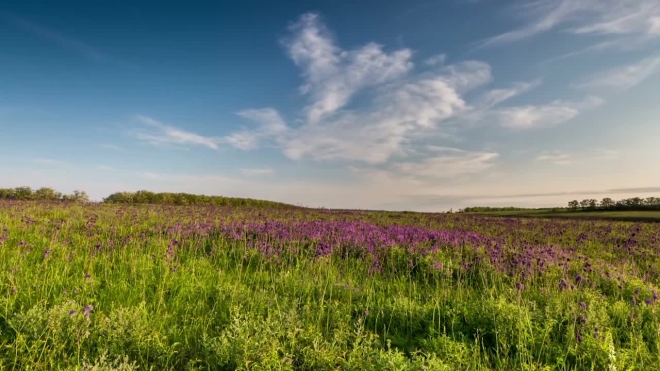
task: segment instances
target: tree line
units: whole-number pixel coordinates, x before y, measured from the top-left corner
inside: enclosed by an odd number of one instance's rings
[[[292,207],[292,205],[278,202],[245,198],[240,198],[220,196],[215,196],[199,195],[183,193],[155,193],[150,191],[142,190],[135,192],[117,192],[103,199],[103,203],[122,204],[157,204],[180,205],[205,205],[228,206],[280,207]]]
[[[114,204],[155,204],[178,205],[205,205],[228,206],[279,207],[292,207],[292,205],[270,201],[245,198],[238,198],[219,196],[211,196],[182,193],[157,193],[144,190],[134,192],[120,192],[114,193],[103,199],[103,203]],[[34,190],[29,187],[18,187],[14,188],[0,188],[0,200],[30,200],[58,202],[76,202],[85,203],[90,201],[86,192],[77,190],[70,194],[64,194],[53,189],[45,187]]]
[[[585,199],[581,201],[575,200],[568,202],[568,209],[573,211],[582,210],[660,210],[660,198],[654,197],[643,198],[637,197],[625,199],[615,201],[610,198],[604,198],[599,201],[595,199]]]
[[[89,202],[89,198],[86,192],[76,190],[71,194],[64,194],[47,187],[43,187],[33,191],[30,187],[17,187],[15,188],[0,188],[0,199],[19,200],[30,200],[51,201],[74,202]]]

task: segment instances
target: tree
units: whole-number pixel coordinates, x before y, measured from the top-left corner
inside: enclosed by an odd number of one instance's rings
[[[601,207],[605,209],[609,209],[614,207],[615,203],[614,202],[611,198],[603,198],[600,204]]]
[[[568,208],[571,210],[577,210],[579,207],[579,202],[577,200],[573,200],[573,201],[568,202]]]
[[[598,202],[596,199],[589,199],[589,208],[592,209],[596,209]]]
[[[581,201],[580,200],[580,205],[583,210],[584,210],[588,209],[590,204],[590,200],[586,199],[585,199]]]
[[[89,202],[89,198],[86,192],[84,191],[74,190],[73,194],[66,196],[66,200],[80,203],[84,203]]]
[[[14,189],[14,198],[18,200],[27,200],[32,199],[32,189],[29,187],[18,187]]]
[[[62,197],[61,193],[57,192],[51,188],[43,187],[34,192],[34,198],[38,200],[53,201],[58,200]]]

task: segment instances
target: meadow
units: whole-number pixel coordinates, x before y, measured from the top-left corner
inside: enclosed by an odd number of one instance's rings
[[[0,200],[0,370],[504,370],[660,370],[660,318],[658,314],[660,278],[660,223],[494,217],[466,214],[431,214],[320,210],[297,208],[84,204]]]

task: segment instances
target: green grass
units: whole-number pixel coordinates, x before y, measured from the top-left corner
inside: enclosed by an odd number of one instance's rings
[[[0,370],[136,370],[281,370],[660,370],[660,319],[655,305],[642,304],[658,288],[657,226],[606,222],[522,221],[514,225],[504,219],[465,216],[382,213],[327,213],[312,211],[273,210],[269,212],[203,207],[99,206],[20,204],[0,204],[0,273]],[[579,254],[565,267],[554,267],[530,276],[503,273],[490,264],[483,246],[467,241],[456,246],[441,244],[434,253],[422,256],[406,245],[392,247],[382,256],[383,272],[373,274],[371,256],[314,257],[315,241],[287,239],[285,252],[276,258],[263,255],[243,242],[219,233],[178,233],[178,226],[194,228],[205,223],[220,226],[236,222],[269,220],[289,223],[294,220],[364,220],[375,225],[401,224],[440,230],[473,231],[485,236],[502,237],[502,244],[522,249],[532,245],[560,245]],[[636,230],[636,247],[628,252],[615,244],[628,238]],[[255,239],[276,245],[277,238],[264,234]],[[570,287],[562,289],[561,280],[570,281]],[[585,277],[580,283],[575,282],[577,273]],[[633,298],[641,304],[630,305]]]

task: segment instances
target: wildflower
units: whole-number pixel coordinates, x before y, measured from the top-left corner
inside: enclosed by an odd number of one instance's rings
[[[581,308],[586,310],[587,308],[587,304],[584,302],[580,302],[579,304]]]
[[[74,310],[70,310],[69,312],[69,316],[73,316],[74,315],[76,311]]]
[[[649,298],[645,299],[646,306],[647,305],[651,305],[652,303],[652,299]]]
[[[85,317],[89,318],[91,312],[94,308],[93,304],[90,304],[83,309],[83,313]]]
[[[525,287],[523,283],[519,282],[517,282],[516,285],[517,290],[522,291],[523,291]]]
[[[575,283],[578,284],[583,280],[583,277],[581,275],[577,275],[575,278]]]
[[[88,273],[86,273],[84,278],[87,279],[91,278],[91,275]]]
[[[587,318],[583,315],[580,315],[578,318],[578,322],[583,324],[587,322]]]
[[[438,262],[434,264],[434,268],[439,271],[443,269],[443,264],[440,262]]]
[[[578,342],[582,342],[583,338],[581,333],[578,333],[576,338]]]

